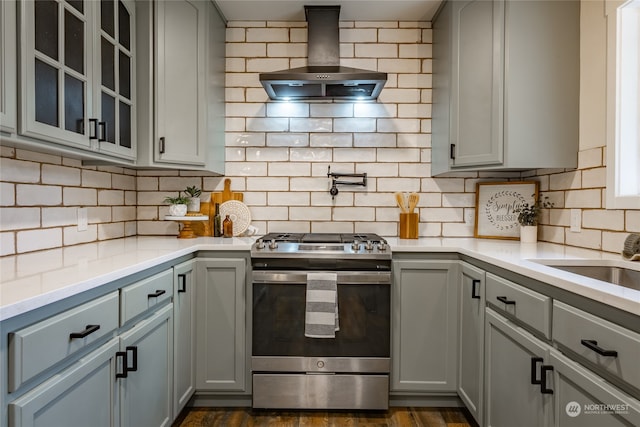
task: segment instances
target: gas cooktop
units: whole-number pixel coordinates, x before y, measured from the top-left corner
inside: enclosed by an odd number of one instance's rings
[[[385,239],[376,234],[370,233],[269,233],[258,239],[251,248],[252,257],[287,257],[291,258],[310,257],[336,257],[334,256],[365,258],[390,258],[391,252]]]

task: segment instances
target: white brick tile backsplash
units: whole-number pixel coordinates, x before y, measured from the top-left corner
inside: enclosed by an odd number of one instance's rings
[[[10,182],[33,183],[39,182],[40,178],[40,164],[34,162],[18,160],[2,157],[4,158],[0,158],[0,180]]]
[[[291,58],[300,57],[307,58],[307,43],[269,43],[267,46],[267,56],[272,57],[280,57]]]
[[[17,207],[3,207],[0,217],[0,231],[27,229],[40,227],[41,222],[40,208],[24,207],[19,208]]]
[[[268,162],[230,162],[226,164],[225,169],[226,174],[232,176],[268,176]],[[204,188],[208,188],[207,184],[209,180],[205,177],[204,184]]]
[[[330,150],[325,148],[319,147],[312,147],[308,148],[290,148],[290,161],[297,162],[327,162],[331,161],[332,155]]]
[[[341,133],[334,132],[330,133],[310,133],[310,146],[315,147],[349,147],[353,145],[353,139],[354,135],[351,133]]]
[[[396,140],[397,136],[396,133],[355,133],[354,136],[354,147],[396,147]]]
[[[299,207],[296,206],[289,208],[289,219],[295,221],[331,221],[331,213],[332,209],[329,207]]]
[[[248,147],[245,152],[246,152],[246,161],[253,162],[285,161],[289,160],[289,148],[285,147],[262,147],[260,148]]]
[[[278,147],[276,146],[285,147],[305,147],[309,145],[309,134],[305,133],[268,133],[267,136],[267,146],[272,147]]]
[[[570,232],[570,228],[565,228],[565,244],[593,249],[602,249],[602,230],[594,230],[582,229],[582,231],[578,233]]]
[[[420,132],[420,120],[416,119],[411,119],[396,118],[392,119],[377,119],[377,128],[378,132],[391,132],[406,133],[404,132],[413,133]]]
[[[41,214],[42,216],[42,228],[65,226],[77,224],[77,207],[51,207],[49,208],[42,208]]]
[[[125,229],[124,222],[118,222],[116,223],[98,224],[97,229],[98,236],[98,240],[104,240],[111,239],[120,238],[125,236]]]
[[[32,151],[31,150],[17,149],[15,152],[16,159],[27,160],[40,163],[61,164],[62,158],[58,155],[51,154]]]
[[[42,167],[42,184],[53,184],[75,186],[80,186],[81,180],[80,169],[56,165],[43,164]]]
[[[246,67],[248,72],[267,72],[281,70],[289,67],[289,60],[284,58],[257,58],[253,59],[246,59]]]
[[[88,220],[90,224],[109,222],[112,220],[112,209],[109,207],[87,207],[88,215]]]
[[[338,163],[349,162],[372,162],[376,161],[376,148],[335,148],[333,151],[333,161]]]
[[[387,59],[383,58],[378,60],[378,68],[383,71],[389,73],[417,73],[421,72],[421,61],[418,59]]]
[[[249,133],[245,132],[227,132],[225,135],[225,142],[227,147],[232,147],[237,146],[241,147],[256,146],[266,146],[266,133],[262,132]]]
[[[15,204],[15,184],[11,183],[0,182],[0,206],[11,206]]]
[[[237,57],[244,58],[249,58],[266,57],[267,55],[266,43],[226,43],[226,56],[229,58]]]
[[[62,204],[62,188],[57,186],[44,185],[18,184],[16,187],[16,204],[19,206],[50,206]]]
[[[582,210],[582,228],[588,228],[619,231],[624,230],[625,220],[624,211],[620,210],[588,209]]]
[[[597,189],[588,189],[584,190],[575,190],[567,191],[564,206],[567,208],[598,208],[602,207],[602,202],[601,191]]]
[[[302,191],[298,191],[294,192],[269,192],[268,195],[267,204],[270,206],[310,206],[310,193]]]
[[[393,104],[385,104],[363,103],[353,104],[353,113],[354,117],[359,118],[388,118],[397,116],[397,106]]]
[[[87,170],[82,170],[82,187],[103,188],[111,188],[111,174],[106,172],[95,171]]]
[[[376,132],[376,120],[372,118],[335,118],[334,121],[334,127],[336,132]]]
[[[632,232],[640,233],[640,210],[627,210],[625,217],[625,227],[627,231]]]
[[[336,221],[375,221],[375,209],[368,207],[335,207],[333,211],[332,219]]]
[[[135,221],[136,217],[136,206],[118,206],[112,208],[112,220],[116,222],[123,221]]]
[[[16,233],[17,249],[17,253],[22,253],[58,247],[62,246],[62,228],[47,228],[45,229],[19,231]]]
[[[373,28],[361,29],[345,28],[341,28],[339,38],[342,43],[362,43],[377,42],[378,40],[377,30]]]
[[[289,118],[248,118],[246,128],[247,126],[247,131],[254,132],[256,131],[261,132],[284,132],[289,131]],[[290,131],[302,131],[292,127]],[[301,118],[296,120],[302,120]]]
[[[124,191],[120,190],[98,190],[98,205],[124,205]]]
[[[253,42],[289,42],[289,30],[286,28],[248,28],[246,31],[246,41],[250,43]]]
[[[12,232],[2,232],[0,235],[0,256],[12,255],[16,253],[15,242],[15,234]]]
[[[306,162],[274,162],[269,164],[268,165],[268,175],[271,176],[297,177],[304,176],[309,176],[311,171],[311,167],[310,163]]]
[[[64,187],[62,194],[62,199],[65,206],[95,206],[98,202],[98,190],[94,188],[84,188]]]

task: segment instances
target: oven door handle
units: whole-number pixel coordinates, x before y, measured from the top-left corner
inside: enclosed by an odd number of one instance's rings
[[[281,271],[269,270],[271,271],[254,270],[252,274],[252,282],[255,284],[306,284],[307,278],[307,273],[311,273],[311,271]],[[391,285],[391,272],[387,271],[337,271],[337,284],[374,284]],[[321,271],[313,271],[314,273]]]

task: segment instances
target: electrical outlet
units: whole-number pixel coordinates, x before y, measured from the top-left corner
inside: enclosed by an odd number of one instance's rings
[[[573,232],[580,232],[581,230],[581,210],[579,209],[571,209],[570,216],[570,231]]]
[[[87,208],[78,208],[77,213],[77,230],[80,231],[87,231],[88,227],[88,215]]]

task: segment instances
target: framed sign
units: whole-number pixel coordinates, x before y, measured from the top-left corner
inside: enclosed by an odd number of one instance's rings
[[[476,184],[476,212],[474,236],[480,238],[519,239],[519,224],[517,220],[518,215],[515,211],[524,203],[532,204],[537,197],[538,191],[538,181],[515,181],[513,182],[484,182]]]

